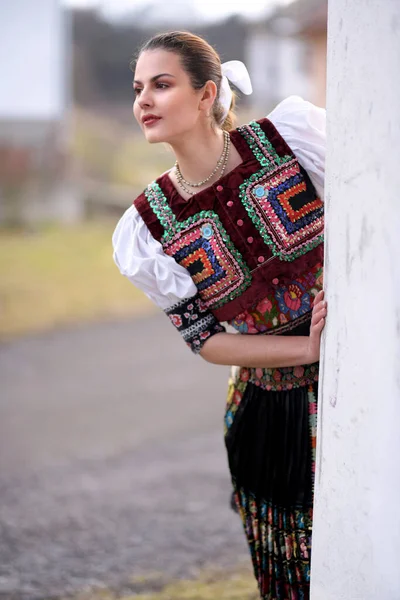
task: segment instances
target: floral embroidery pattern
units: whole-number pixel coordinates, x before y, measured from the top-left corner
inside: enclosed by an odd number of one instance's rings
[[[199,295],[183,300],[165,311],[172,323],[183,337],[186,343],[196,355],[199,353],[206,340],[214,334],[225,331],[225,329],[217,320],[204,304]]]
[[[314,297],[323,287],[323,269],[321,264],[316,264],[312,269],[298,278],[283,285],[277,284],[275,291],[259,302],[255,307],[236,316],[236,317],[228,323],[241,333],[249,334],[268,333],[280,333],[290,329],[309,319]]]
[[[279,308],[282,314],[289,313],[291,319],[295,319],[311,310],[311,301],[310,294],[303,289],[305,288],[298,283],[292,283],[286,288],[279,288],[276,292],[275,296],[278,301]]]
[[[171,314],[170,317],[170,319],[174,326],[179,329],[182,325],[182,318],[177,314]],[[187,312],[186,314],[188,314]]]
[[[251,493],[239,487],[238,489],[234,481],[235,499],[242,520],[249,546],[255,574],[262,600],[290,599],[295,600],[305,600],[309,598],[311,543],[311,536],[313,512],[312,508],[301,510],[294,507],[284,509],[256,497]]]
[[[252,368],[242,367],[238,369],[235,377],[230,380],[228,392],[227,405],[225,416],[225,426],[227,431],[233,422],[234,416],[240,403],[248,382],[249,382],[267,391],[285,391],[307,386],[311,385],[319,380],[319,363],[293,367],[267,368]]]
[[[284,391],[306,386],[318,381],[318,363],[315,364],[292,367],[285,367],[269,369],[263,369],[259,368],[253,369],[242,368],[242,371],[248,371],[248,381],[259,387],[268,391]]]
[[[243,378],[238,372],[237,376],[229,380],[228,392],[224,422],[224,431],[225,435],[233,423],[234,417],[241,402],[244,391],[246,388],[249,377],[248,374],[248,370],[241,369],[243,372]]]

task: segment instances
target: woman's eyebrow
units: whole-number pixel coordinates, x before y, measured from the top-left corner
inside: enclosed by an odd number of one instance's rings
[[[166,76],[175,78],[176,77],[171,74],[167,73],[161,73],[151,78],[150,82],[154,82],[158,79]],[[142,83],[138,80],[134,80],[134,83],[138,83],[136,84]]]

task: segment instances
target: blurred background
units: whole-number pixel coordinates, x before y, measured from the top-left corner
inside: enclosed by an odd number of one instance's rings
[[[245,61],[253,81],[254,95],[239,99],[238,124],[266,115],[282,98],[295,93],[323,107],[325,103],[327,20],[327,0],[229,0],[210,3],[199,0],[1,0],[0,5],[0,457],[0,598],[44,598],[102,585],[140,591],[139,575],[157,573],[151,588],[158,589],[167,577],[193,577],[193,569],[210,564],[225,569],[248,559],[238,517],[229,509],[230,486],[222,439],[222,423],[227,372],[193,358],[163,316],[153,309],[149,301],[120,275],[112,261],[111,235],[118,219],[146,185],[174,162],[168,148],[146,145],[132,115],[132,75],[128,64],[142,42],[157,32],[168,29],[188,29],[205,37],[219,51],[222,61],[237,59]],[[251,577],[246,584],[235,581],[229,598],[250,598],[255,586]],[[177,589],[167,597],[181,598]],[[213,392],[204,394],[204,381]],[[210,590],[218,578],[209,580]]]

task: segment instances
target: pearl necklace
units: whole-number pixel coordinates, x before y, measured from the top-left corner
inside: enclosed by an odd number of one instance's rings
[[[206,178],[200,182],[194,183],[187,181],[183,176],[177,161],[176,160],[175,166],[177,181],[180,186],[187,194],[192,195],[196,194],[196,190],[191,190],[187,187],[197,188],[201,186],[210,181],[213,176],[221,169],[221,174],[220,172],[219,178],[221,178],[225,172],[229,156],[230,144],[230,137],[228,132],[224,130],[224,145],[223,150],[212,173]]]

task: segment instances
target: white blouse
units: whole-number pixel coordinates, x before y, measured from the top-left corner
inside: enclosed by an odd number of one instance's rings
[[[160,243],[154,239],[134,205],[131,205],[123,215],[117,225],[112,238],[114,252],[113,257],[121,273],[140,289],[161,309],[166,310],[181,300],[192,297],[198,292],[188,271],[176,262],[175,259],[165,254]],[[274,125],[296,156],[300,164],[307,172],[320,197],[324,198],[324,174],[326,130],[325,123],[325,110],[314,105],[298,96],[290,96],[279,104],[267,117]]]

